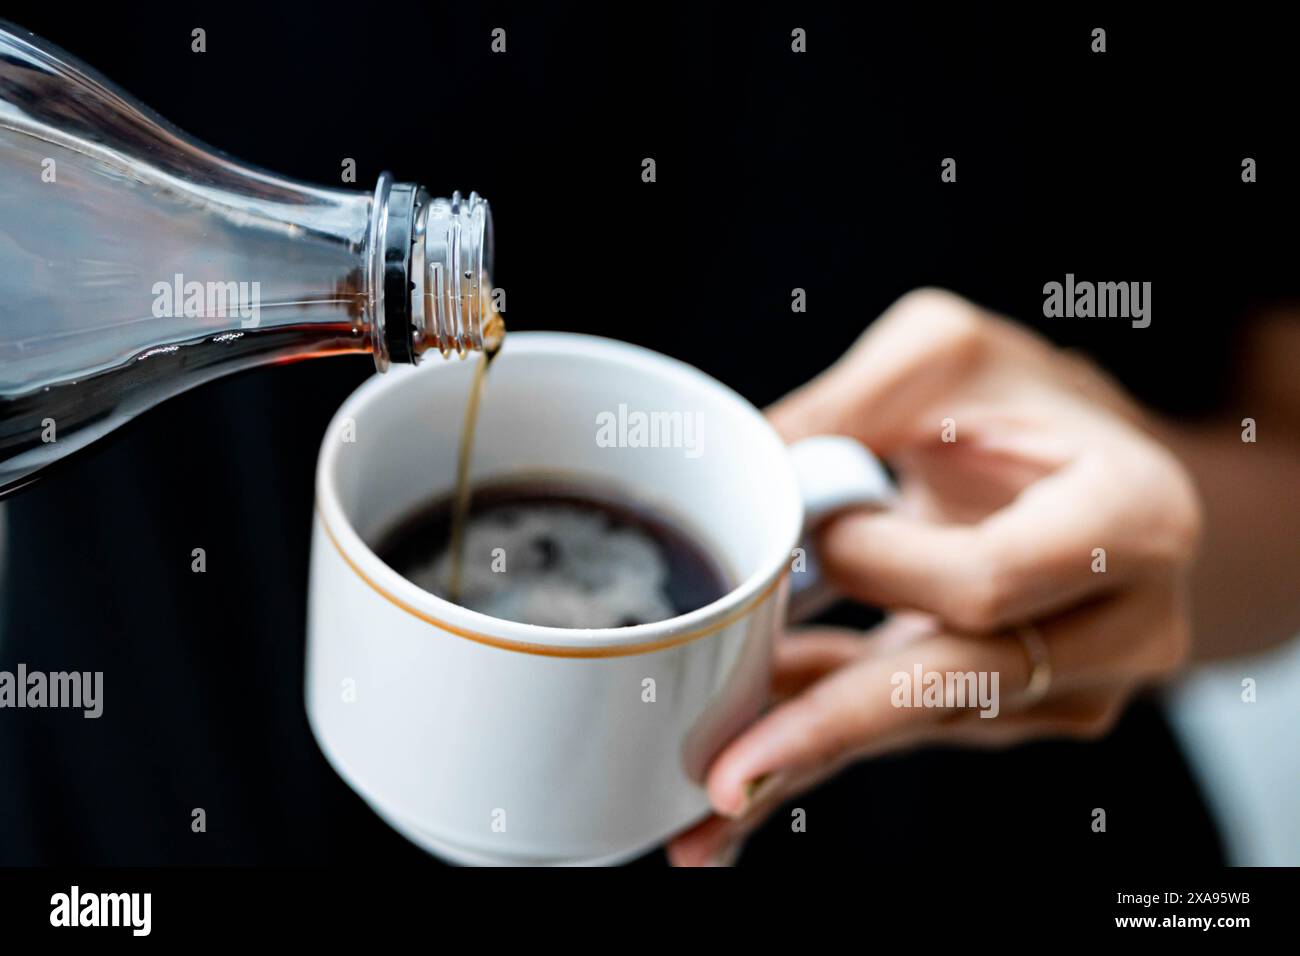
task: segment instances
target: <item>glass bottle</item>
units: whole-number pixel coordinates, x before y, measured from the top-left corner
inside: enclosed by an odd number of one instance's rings
[[[381,175],[373,193],[312,186],[244,165],[191,139],[56,47],[0,20],[0,495],[25,484],[36,471],[92,442],[144,410],[191,387],[236,370],[338,354],[370,352],[380,372],[393,363],[415,363],[431,350],[445,356],[482,350],[491,307],[492,230],[488,203],[476,195],[434,198],[423,187]]]

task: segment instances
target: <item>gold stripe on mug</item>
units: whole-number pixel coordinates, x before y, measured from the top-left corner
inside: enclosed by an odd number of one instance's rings
[[[511,640],[457,626],[429,615],[396,596],[366,574],[341,546],[318,506],[315,512],[329,540],[347,565],[368,585],[381,596],[403,611],[450,634],[504,650],[541,656],[577,658],[596,658],[628,656],[649,653],[683,644],[714,634],[738,620],[773,593],[783,580],[788,567],[784,567],[760,592],[716,622],[701,628],[661,639],[626,645],[579,647],[547,645]]]

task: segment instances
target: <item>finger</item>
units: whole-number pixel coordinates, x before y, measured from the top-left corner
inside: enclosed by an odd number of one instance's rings
[[[1057,694],[1110,687],[1119,684],[1147,683],[1171,674],[1185,662],[1190,652],[1190,614],[1185,595],[1176,583],[1152,583],[1111,596],[1099,602],[1075,608],[1035,625],[1044,641],[1052,674],[1052,688]]]
[[[866,640],[862,632],[841,628],[817,628],[785,635],[778,640],[774,649],[772,687],[774,694],[779,698],[792,696],[863,654]]]
[[[1113,730],[1131,697],[1133,686],[1126,685],[1094,691],[1077,692],[1040,705],[1027,712],[987,720],[972,712],[958,712],[948,719],[930,723],[911,738],[912,745],[926,743],[987,748],[1003,748],[1038,739],[1061,738],[1079,740],[1096,740]],[[838,772],[844,760],[832,765],[795,776],[779,772],[759,781],[754,789],[761,792],[747,804],[742,815],[735,819],[716,814],[673,839],[668,846],[668,859],[673,866],[729,866],[737,860],[744,841],[778,809],[795,795],[809,789]]]
[[[933,396],[950,387],[958,371],[977,357],[991,324],[973,304],[945,291],[925,289],[912,292],[895,302],[838,363],[767,410],[770,421],[788,442],[819,434],[847,434],[858,438],[881,454],[889,454],[904,434],[904,421]]]
[[[934,708],[897,706],[895,674],[905,673],[910,679],[916,663],[923,663],[923,669],[944,672],[997,672],[1009,687],[1023,688],[1028,682],[1029,663],[1020,642],[940,635],[922,639],[894,654],[866,657],[834,672],[796,698],[781,704],[760,718],[722,751],[708,771],[707,787],[713,807],[724,816],[740,816],[751,801],[751,783],[775,772],[800,774],[814,768],[839,765],[846,760],[903,746],[919,734],[918,725],[937,720],[945,713]]]
[[[1034,740],[1061,738],[1080,740],[1096,740],[1111,732],[1132,696],[1133,684],[1123,684],[1092,690],[1073,692],[1053,698],[1023,712],[1009,712],[991,720],[972,713],[956,714],[951,720],[930,726],[920,738],[922,742],[973,747],[1003,748]]]
[[[798,773],[944,738],[948,728],[935,726],[951,720],[963,707],[989,716],[972,718],[988,724],[1032,705],[1024,694],[1035,666],[1022,640],[1011,634],[975,636],[940,634],[918,639],[891,652],[859,657],[767,713],[725,748],[710,767],[706,785],[714,808],[722,815],[734,817],[746,811],[753,782],[777,773]],[[1136,683],[1175,667],[1188,648],[1186,617],[1174,588],[1149,587],[1074,610],[1037,625],[1045,644],[1055,696]],[[942,683],[942,697],[927,700],[920,687],[936,673]]]
[[[887,652],[899,648],[920,637],[934,633],[935,621],[931,616],[905,613],[892,616],[866,632],[836,627],[815,627],[788,632],[779,639],[774,650],[772,689],[778,698],[793,696],[830,673],[866,654]]]
[[[741,816],[751,801],[753,782],[775,775],[802,774],[865,756],[907,748],[945,737],[948,728],[935,726],[954,720],[963,707],[989,716],[972,718],[991,725],[1005,715],[1045,705],[1024,695],[1035,667],[1024,641],[1014,634],[975,636],[939,633],[854,659],[764,715],[727,746],[709,768],[706,785],[714,810],[727,817]],[[1190,642],[1186,598],[1174,584],[1151,585],[1097,601],[1035,624],[1046,647],[1053,697],[1134,685],[1175,668],[1186,656]],[[937,700],[927,699],[919,689],[937,673],[944,691]],[[1049,721],[1051,712],[1037,711]]]
[[[735,822],[715,814],[673,838],[666,847],[669,864],[678,867],[724,866],[733,863],[738,849],[734,836]]]
[[[734,819],[715,814],[673,839],[668,846],[669,862],[676,866],[714,866],[731,865],[739,855],[743,842],[769,818],[773,812],[796,795],[814,787],[838,771],[839,767],[829,766],[814,769],[799,775],[784,775],[769,778],[753,788],[746,814]]]
[[[1130,490],[1098,476],[1096,468],[1078,462],[1031,484],[1009,505],[976,524],[939,524],[898,512],[852,512],[831,520],[818,536],[818,558],[828,578],[846,594],[880,607],[917,609],[935,614],[960,631],[987,632],[1043,615],[1130,582],[1160,561],[1141,538],[1148,524],[1135,511]],[[1098,565],[1098,554],[1104,554],[1105,565]]]

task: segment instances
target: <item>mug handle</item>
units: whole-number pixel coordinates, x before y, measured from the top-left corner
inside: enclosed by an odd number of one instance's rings
[[[832,515],[846,509],[866,507],[885,508],[896,502],[897,490],[881,462],[861,443],[847,436],[825,435],[806,438],[791,445],[788,450],[794,466],[804,508],[804,524],[799,547],[803,550],[804,571],[792,571],[788,619],[795,621],[808,618],[833,603],[839,597],[833,587],[822,577],[811,542],[812,534],[820,523]]]

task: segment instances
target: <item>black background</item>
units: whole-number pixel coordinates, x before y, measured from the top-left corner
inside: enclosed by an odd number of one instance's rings
[[[189,133],[242,159],[313,182],[338,185],[341,159],[355,157],[362,189],[384,168],[442,194],[475,189],[492,200],[497,236],[497,283],[507,289],[510,328],[582,330],[635,342],[686,359],[764,405],[826,366],[897,296],[920,284],[944,285],[1092,353],[1148,402],[1178,414],[1203,414],[1227,403],[1232,349],[1245,320],[1261,303],[1294,294],[1295,151],[1283,133],[1295,122],[1289,34],[1256,10],[1174,21],[1090,8],[1079,15],[811,5],[570,6],[261,4],[0,7],[0,14],[66,48]],[[9,531],[0,668],[104,670],[105,717],[91,722],[65,711],[0,714],[0,864],[312,863],[425,865],[433,862],[379,822],[325,764],[307,728],[301,688],[314,453],[333,409],[373,368],[360,356],[246,373],[178,397],[5,503]],[[1219,843],[1156,707],[1137,703],[1111,738],[1094,744],[1042,743],[999,754],[932,753],[875,760],[806,798],[808,834],[772,828],[755,838],[741,863],[918,862],[960,851],[989,868],[1030,854],[1053,865],[1220,861]],[[1153,282],[1153,325],[1041,319],[1042,285],[1070,271],[1083,278]],[[1108,808],[1109,833],[1090,833],[1091,808]],[[1258,159],[1260,183],[1241,183],[1242,157]],[[808,314],[790,313],[791,288],[807,289]],[[808,30],[808,54],[790,52],[791,28]],[[490,53],[490,30],[507,29],[508,54]],[[1092,27],[1108,29],[1108,52],[1090,53]],[[190,573],[191,548],[207,549],[208,573]],[[940,183],[940,161],[957,158],[958,183]],[[191,808],[207,809],[208,833],[190,832]],[[207,53],[189,51],[193,27],[207,30]],[[641,182],[642,158],[656,159],[658,182]],[[870,614],[848,608],[839,619],[866,622]]]

